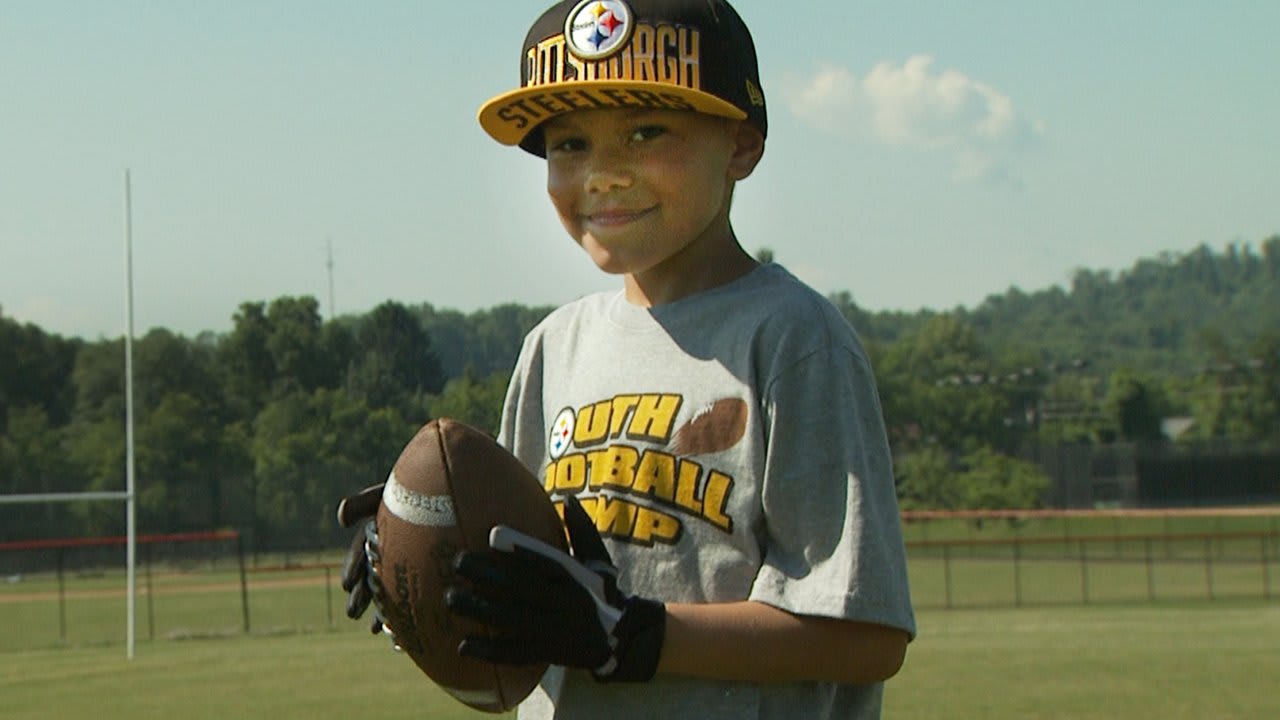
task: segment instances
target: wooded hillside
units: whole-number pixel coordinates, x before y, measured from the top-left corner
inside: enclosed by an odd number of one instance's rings
[[[1215,441],[1280,444],[1280,235],[1253,247],[1236,245],[1138,261],[1123,273],[1077,270],[1069,287],[1025,292],[1014,287],[974,307],[891,314],[860,308],[848,291],[831,296],[865,340],[876,367],[906,507],[1006,507],[1042,503],[1046,479],[1041,469],[1013,458],[1028,446],[1068,443],[1166,442],[1162,421],[1180,417],[1178,442]],[[507,376],[526,332],[551,309],[507,304],[471,313],[388,301],[363,315],[323,321],[311,296],[245,302],[234,312],[231,332],[185,337],[159,327],[134,340],[140,525],[147,533],[236,526],[260,546],[336,540],[331,511],[338,496],[381,479],[416,427],[433,416],[451,416],[495,430]],[[93,341],[58,336],[0,315],[0,494],[119,490],[124,486],[124,391],[123,338]],[[1,506],[0,540],[120,532],[124,515],[116,504],[77,503],[69,505]]]

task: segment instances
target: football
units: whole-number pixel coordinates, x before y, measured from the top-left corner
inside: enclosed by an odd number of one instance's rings
[[[511,710],[534,690],[547,665],[523,666],[498,665],[458,655],[457,648],[463,637],[484,634],[482,627],[447,611],[443,593],[450,585],[465,582],[453,572],[453,560],[460,550],[487,550],[490,529],[497,524],[507,525],[563,550],[568,550],[563,524],[540,482],[513,456],[486,433],[450,419],[436,419],[423,426],[402,451],[386,483],[376,519],[380,553],[374,565],[385,591],[382,612],[397,644],[429,678],[456,699],[477,710],[497,713]]]

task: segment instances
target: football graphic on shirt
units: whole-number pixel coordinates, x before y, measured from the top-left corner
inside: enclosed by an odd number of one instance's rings
[[[672,450],[676,455],[691,456],[712,454],[726,450],[737,444],[745,434],[748,417],[748,404],[740,398],[723,398],[703,407],[687,422],[675,431],[672,441]]]

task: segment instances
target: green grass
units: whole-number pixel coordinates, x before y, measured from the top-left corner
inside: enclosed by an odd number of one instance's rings
[[[916,548],[910,558],[910,571],[920,630],[903,671],[887,686],[887,718],[1127,718],[1145,719],[1280,717],[1280,694],[1271,689],[1280,668],[1280,554],[1272,543],[1264,555],[1256,539],[1236,544],[1215,541],[1207,567],[1203,542],[1160,544],[1123,540],[1087,544],[1087,568],[1078,560],[1079,542],[1021,545],[1015,573],[1012,545],[988,544],[951,547],[945,559],[938,548]],[[249,575],[250,633],[244,633],[238,569],[156,571],[138,598],[138,657],[126,661],[122,571],[66,576],[64,609],[59,610],[57,578],[50,573],[0,585],[0,716],[7,720],[58,718],[92,720],[270,718],[277,720],[362,717],[455,720],[483,717],[436,690],[405,657],[342,616],[343,597],[334,571],[313,567]],[[1006,536],[1008,528],[987,526],[977,532]],[[946,608],[948,573],[952,610]]]
[[[1219,602],[1191,604],[982,610],[924,611],[919,614],[920,635],[910,650],[905,668],[886,688],[886,718],[1082,719],[1171,720],[1212,717],[1221,720],[1280,717],[1280,694],[1272,689],[1280,671],[1280,604]],[[341,630],[287,635],[239,635],[218,639],[140,641],[136,659],[125,660],[123,645],[0,652],[0,692],[5,720],[126,720],[179,717],[183,720],[224,720],[228,718],[316,719],[361,717],[461,720],[483,717],[440,693],[402,656],[390,651],[386,643],[346,624]]]
[[[455,719],[481,717],[435,689],[406,658],[390,651],[388,643],[360,632],[325,632],[312,634],[269,636],[237,636],[228,638],[140,643],[134,660],[125,660],[123,646],[38,650],[0,654],[0,695],[6,720],[130,720],[179,717],[183,720],[225,720],[229,718],[271,718],[275,720],[366,717]]]
[[[1280,716],[1280,694],[1274,690],[1280,672],[1280,604],[1218,602],[1169,606],[1077,607],[994,610],[929,611],[919,614],[920,636],[910,649],[905,668],[886,688],[886,718],[985,718],[990,720],[1040,718],[1167,720],[1211,718],[1226,720]]]

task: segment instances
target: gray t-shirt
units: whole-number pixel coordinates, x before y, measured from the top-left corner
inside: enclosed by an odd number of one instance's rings
[[[734,282],[667,305],[646,309],[628,304],[620,292],[588,296],[556,310],[527,336],[507,394],[500,440],[540,477],[554,500],[575,493],[594,516],[618,567],[623,591],[666,602],[708,603],[755,600],[798,614],[852,619],[896,627],[915,634],[889,449],[871,366],[853,330],[830,303],[777,265],[764,265]],[[521,719],[782,718],[878,718],[883,685],[857,686],[820,683],[756,684],[660,676],[645,684],[598,684],[585,672],[552,668],[518,713]]]

